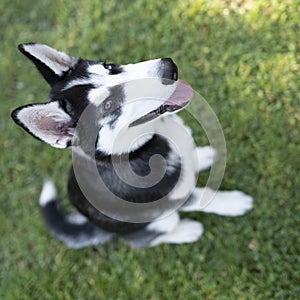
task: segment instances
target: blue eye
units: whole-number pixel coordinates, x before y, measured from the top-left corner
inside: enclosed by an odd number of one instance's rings
[[[66,101],[61,101],[60,104],[63,109],[66,113],[71,114],[73,110],[72,107],[72,106],[69,102],[65,100]]]

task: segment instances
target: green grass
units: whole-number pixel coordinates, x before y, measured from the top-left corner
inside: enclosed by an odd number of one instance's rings
[[[1,0],[0,5],[1,16],[0,71],[1,103],[0,116],[1,169],[0,222],[1,241],[0,246],[0,299],[11,299],[297,299],[300,293],[299,244],[300,205],[299,198],[300,178],[299,174],[300,158],[299,134],[300,112],[300,53],[299,24],[300,2],[291,0],[279,1],[207,1],[143,1],[97,1],[27,0],[19,1]],[[42,222],[37,201],[44,177],[50,177],[56,182],[61,197],[66,197],[66,176],[71,159],[69,151],[55,150],[35,140],[13,124],[10,118],[12,109],[25,104],[46,101],[48,88],[34,68],[16,49],[17,44],[30,41],[44,43],[79,56],[119,63],[137,62],[144,59],[171,56],[179,66],[181,78],[187,81],[205,97],[216,113],[222,125],[227,142],[228,158],[222,189],[240,189],[256,198],[254,210],[245,216],[237,218],[227,218],[197,213],[189,216],[204,223],[206,232],[196,244],[175,246],[163,245],[153,249],[133,250],[123,241],[118,241],[105,247],[89,248],[77,251],[67,249],[62,243],[50,237]],[[205,141],[202,131],[191,119],[197,145]]]

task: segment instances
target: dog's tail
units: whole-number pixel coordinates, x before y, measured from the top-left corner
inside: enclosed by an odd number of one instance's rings
[[[46,181],[44,184],[39,201],[42,213],[45,223],[51,234],[71,248],[77,249],[93,245],[103,244],[110,240],[113,236],[113,233],[108,232],[101,229],[92,224],[81,214],[67,214],[60,208],[54,184],[50,181]]]

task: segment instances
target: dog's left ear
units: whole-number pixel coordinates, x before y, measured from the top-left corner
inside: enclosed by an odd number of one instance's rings
[[[56,148],[65,148],[71,145],[75,130],[71,117],[60,108],[57,102],[52,102],[44,104],[37,104],[29,105],[18,108],[12,112],[12,117],[15,122],[33,136],[40,140],[45,142],[50,145]]]
[[[75,66],[78,61],[78,59],[71,56],[63,52],[58,51],[46,45],[31,43],[26,44],[21,44],[17,47],[22,53],[32,61],[48,83],[52,86],[69,70]]]

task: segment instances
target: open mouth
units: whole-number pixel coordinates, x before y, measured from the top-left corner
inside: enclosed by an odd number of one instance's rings
[[[129,127],[131,127],[145,123],[150,121],[154,119],[167,112],[174,112],[183,108],[187,105],[192,98],[193,96],[193,90],[191,86],[187,83],[181,80],[178,80],[177,86],[175,90],[169,98],[160,106],[156,109],[150,112],[136,120],[129,125]]]

